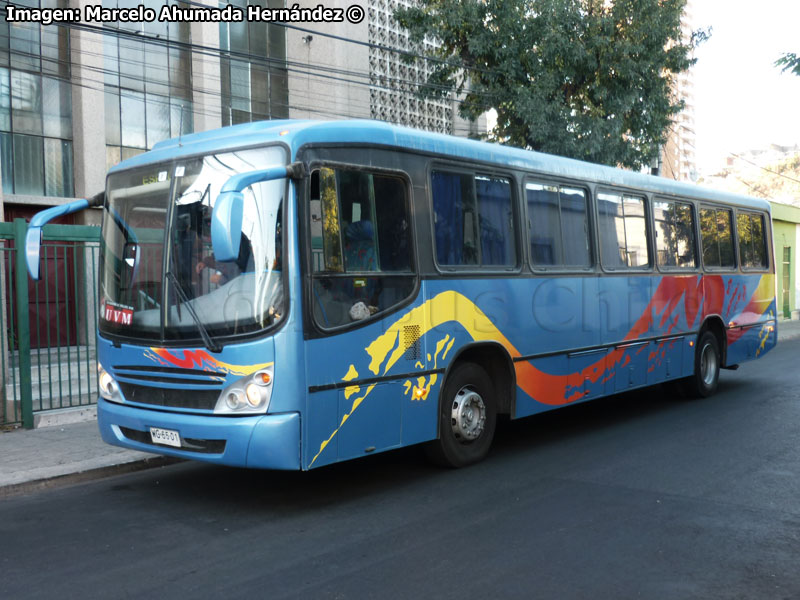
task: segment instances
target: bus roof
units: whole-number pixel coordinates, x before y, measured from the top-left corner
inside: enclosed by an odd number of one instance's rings
[[[292,160],[302,146],[312,143],[364,144],[388,147],[436,155],[447,158],[468,160],[535,171],[540,173],[596,183],[619,186],[657,193],[735,204],[744,207],[770,211],[769,201],[737,194],[733,194],[673,180],[548,154],[393,125],[381,121],[357,120],[324,121],[312,120],[274,120],[248,123],[187,135],[157,143],[152,150],[127,160],[112,168],[110,174],[120,170],[178,158],[255,146],[270,142],[280,141],[290,148]]]

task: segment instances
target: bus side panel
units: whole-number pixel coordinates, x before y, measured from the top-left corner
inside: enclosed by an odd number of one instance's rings
[[[774,274],[763,274],[722,276],[716,286],[724,288],[723,317],[727,327],[727,364],[732,365],[761,357],[775,346],[777,339],[775,324],[776,307],[774,293]]]
[[[599,306],[597,301],[598,287],[598,277],[588,276],[584,277],[538,277],[530,279],[511,280],[504,303],[505,310],[503,322],[496,322],[496,326],[507,335],[516,337],[512,340],[523,356],[565,351],[599,345]]]
[[[600,344],[615,344],[653,336],[651,306],[653,277],[645,276],[607,276],[599,278],[599,289],[598,293],[600,322]]]
[[[777,333],[773,325],[766,323],[742,329],[736,343],[729,347],[728,364],[736,364],[759,358],[774,347],[777,341]]]
[[[328,336],[306,340],[306,371],[308,375],[309,397],[306,422],[305,465],[310,468],[433,438],[436,434],[436,416],[441,374],[431,373],[427,367],[426,354],[430,354],[430,315],[421,293],[411,305],[378,321]],[[436,335],[442,338],[446,335],[437,331]]]
[[[663,340],[656,340],[649,345],[648,350],[647,383],[651,385],[690,374],[685,372],[684,350],[688,343],[685,336]],[[685,352],[692,358],[691,353]]]
[[[340,432],[338,447],[338,460],[345,460],[359,457],[377,450],[384,450],[399,447],[401,439],[401,407],[402,391],[396,382],[363,386],[357,391],[353,389],[338,390],[338,418],[341,423],[347,422],[347,429]],[[363,397],[363,403],[357,410],[353,408]]]
[[[304,468],[316,467],[336,462],[338,458],[338,439],[334,434],[337,430],[339,422],[338,411],[338,394],[336,390],[327,390],[308,394],[307,405],[303,421],[303,462]]]

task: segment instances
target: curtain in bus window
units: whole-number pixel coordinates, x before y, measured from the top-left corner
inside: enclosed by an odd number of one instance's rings
[[[764,220],[762,215],[751,215],[752,222],[753,244],[753,248],[754,266],[761,267],[767,267],[768,263],[766,249],[766,243],[764,229]]]
[[[464,216],[461,179],[461,175],[438,172],[432,172],[432,187],[435,228],[436,257],[439,264],[444,265],[456,265],[465,264],[464,247]]]
[[[526,189],[529,223],[531,254],[533,264],[539,266],[553,266],[562,263],[561,248],[561,242],[558,238],[561,229],[559,211],[558,187],[534,183],[527,183]]]
[[[700,209],[700,223],[701,239],[703,251],[703,262],[705,267],[721,267],[718,227],[717,220],[717,211],[710,209]]]
[[[739,244],[739,253],[742,266],[751,268],[756,266],[753,248],[753,243],[752,222],[749,214],[740,212],[737,216],[737,225]]]
[[[627,256],[627,264],[631,267],[638,267],[647,266],[649,262],[644,205],[643,198],[624,196],[624,205],[625,233]]]
[[[476,180],[476,190],[480,223],[481,255],[481,263],[485,265],[513,265],[515,256],[514,234],[512,228],[511,187],[509,182],[504,179],[487,178],[478,176]]]
[[[406,206],[405,188],[397,178],[375,176],[373,179],[377,229],[377,238],[380,242],[379,249],[379,262],[382,271],[395,272],[406,272],[411,270],[411,264],[410,260],[408,210]]]
[[[616,269],[627,265],[625,258],[626,250],[624,218],[622,199],[619,195],[602,193],[598,194],[599,230],[603,266],[607,268]]]
[[[732,212],[729,210],[717,210],[717,225],[719,237],[720,259],[720,266],[725,267],[735,267],[735,258],[734,245],[732,233],[733,227]]]
[[[560,194],[561,214],[561,225],[563,249],[563,265],[573,267],[588,267],[591,263],[588,238],[588,225],[585,193],[582,189],[561,188]]]

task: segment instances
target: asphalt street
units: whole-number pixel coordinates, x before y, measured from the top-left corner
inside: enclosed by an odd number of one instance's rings
[[[800,339],[783,342],[765,358],[722,373],[718,395],[702,401],[675,400],[658,388],[624,394],[501,426],[489,459],[466,470],[442,470],[428,465],[416,447],[305,473],[254,472],[187,463],[0,500],[0,598],[412,598],[642,598],[647,599],[720,598],[787,599],[800,597]]]

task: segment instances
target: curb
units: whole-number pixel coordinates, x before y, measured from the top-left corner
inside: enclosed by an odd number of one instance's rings
[[[88,405],[90,406],[75,407],[43,411],[34,413],[34,429],[46,427],[55,427],[77,423],[97,420],[97,409],[96,405]]]
[[[12,484],[0,487],[0,500],[45,490],[67,487],[75,484],[88,482],[124,474],[173,465],[185,461],[179,458],[162,456],[154,456],[125,463],[100,467],[51,477]]]

